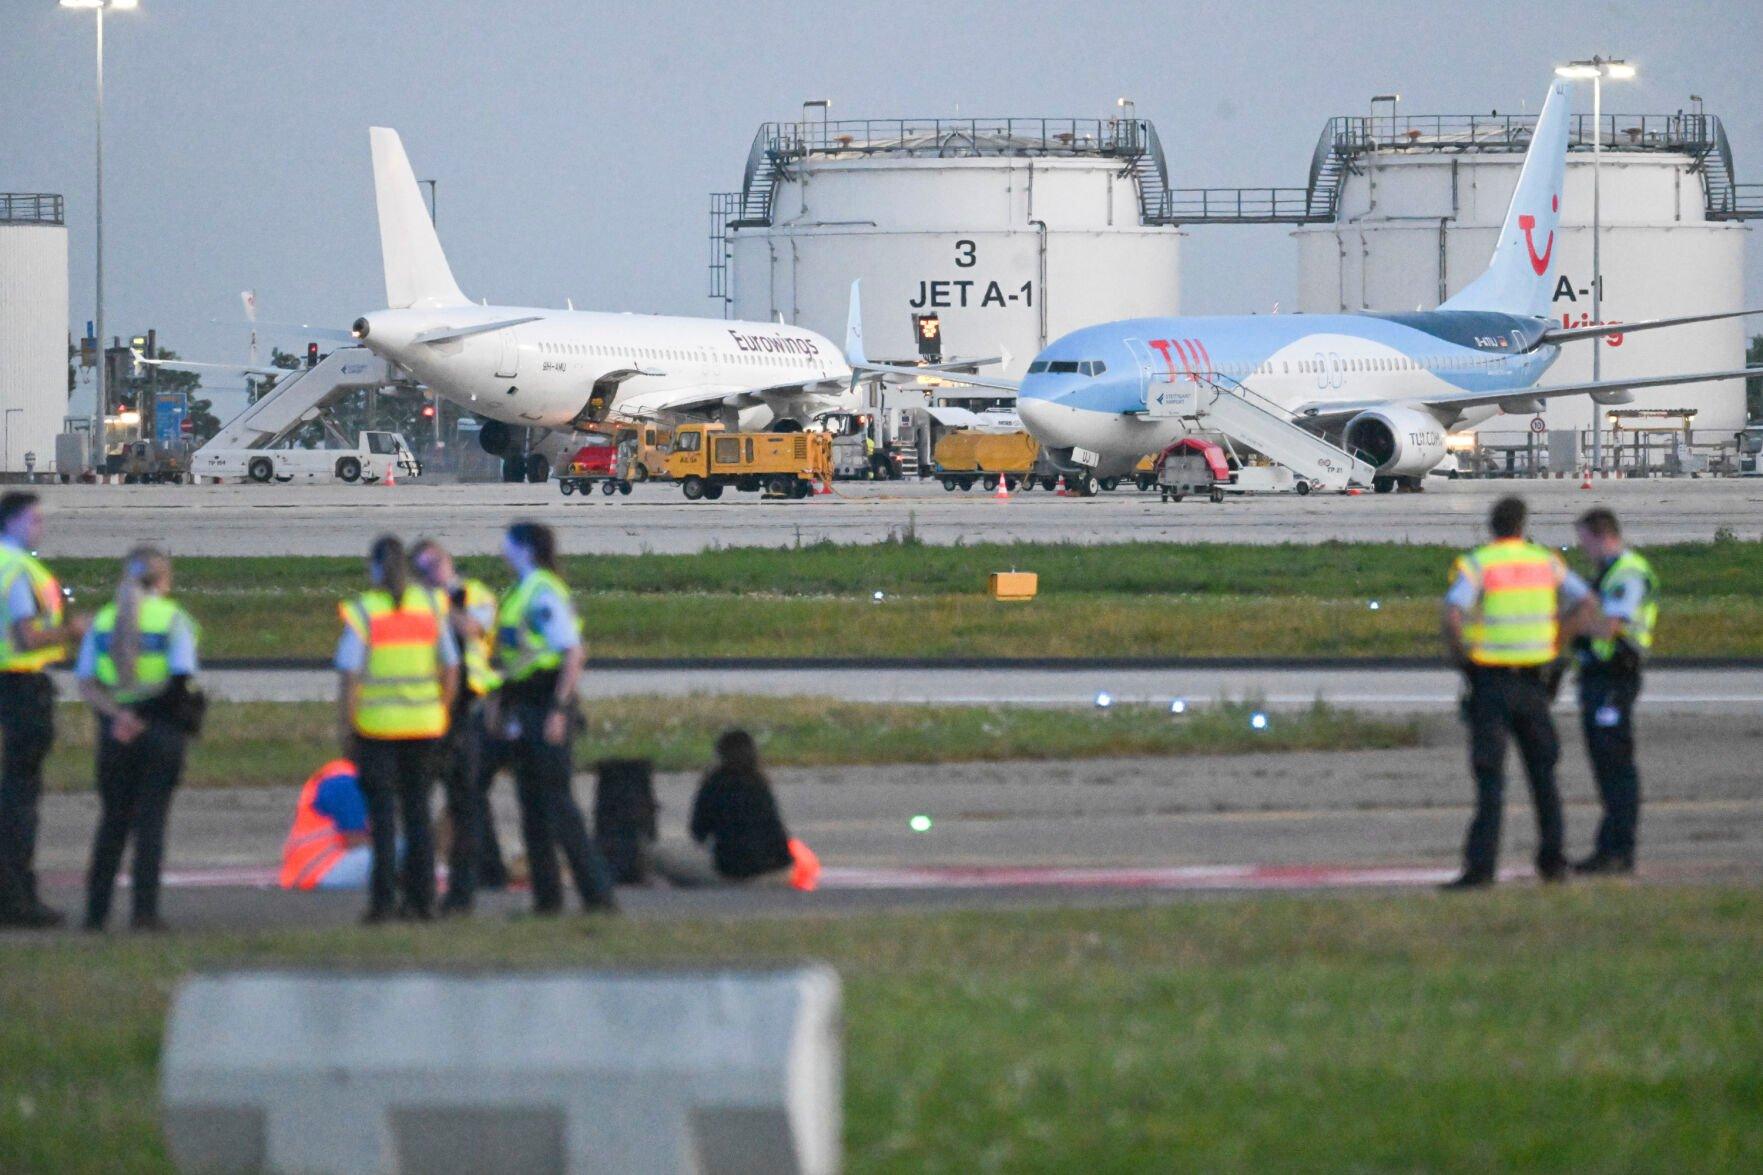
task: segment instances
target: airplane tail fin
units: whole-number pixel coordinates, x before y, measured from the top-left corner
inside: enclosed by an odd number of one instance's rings
[[[1547,313],[1553,291],[1560,208],[1572,107],[1566,81],[1554,81],[1539,117],[1500,236],[1487,270],[1459,293],[1442,304],[1441,309],[1491,311],[1540,317]]]
[[[863,339],[862,317],[860,297],[860,278],[851,283],[845,346],[847,364],[853,367],[866,363]]]
[[[469,305],[469,301],[458,287],[447,262],[398,133],[391,128],[370,127],[374,180],[388,308]]]

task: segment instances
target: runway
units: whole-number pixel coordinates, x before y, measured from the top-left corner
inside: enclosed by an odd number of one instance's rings
[[[588,669],[580,692],[587,703],[599,698],[658,695],[733,694],[822,697],[848,701],[948,705],[1094,706],[1098,694],[1106,692],[1114,704],[1168,704],[1178,697],[1198,704],[1219,699],[1255,700],[1272,710],[1302,709],[1320,700],[1344,708],[1389,713],[1445,713],[1454,709],[1459,694],[1460,676],[1444,668],[1311,668],[1270,665],[1264,668],[1124,669],[960,668],[772,669]],[[1642,706],[1653,714],[1763,714],[1763,668],[1678,669],[1654,666],[1648,673]],[[237,701],[323,701],[335,698],[336,678],[329,670],[221,670],[206,671],[203,682],[215,698]],[[1558,703],[1564,713],[1574,705],[1569,686]]]
[[[1343,541],[1424,542],[1468,546],[1482,539],[1487,507],[1500,495],[1520,492],[1532,502],[1536,535],[1547,542],[1570,543],[1572,518],[1595,503],[1616,508],[1631,539],[1641,546],[1711,538],[1723,528],[1749,540],[1763,534],[1763,479],[1601,481],[1589,492],[1570,481],[1431,481],[1423,494],[1275,496],[1166,504],[1128,488],[1089,499],[1061,498],[1036,489],[1000,502],[981,492],[946,493],[938,483],[839,483],[834,495],[774,502],[735,492],[716,502],[686,503],[673,485],[643,484],[630,496],[563,497],[552,485],[402,484],[395,487],[326,485],[43,486],[51,524],[42,549],[50,556],[119,556],[143,541],[161,545],[175,555],[332,555],[361,553],[380,532],[439,536],[461,553],[494,553],[507,522],[525,516],[556,525],[566,553],[690,553],[716,546],[788,546],[812,542],[871,543],[908,534],[936,544],[1031,541],[1091,543],[1134,541],[1268,543]]]

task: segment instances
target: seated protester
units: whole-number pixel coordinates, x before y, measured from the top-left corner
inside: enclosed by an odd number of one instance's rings
[[[792,885],[794,856],[769,783],[760,768],[755,741],[747,731],[735,730],[724,733],[716,743],[717,764],[703,779],[695,798],[690,821],[691,844],[662,844],[655,849],[654,863],[657,873],[677,886],[732,884]]]
[[[283,889],[315,890],[361,890],[367,886],[371,861],[367,807],[354,763],[340,759],[324,764],[306,782],[299,796],[294,822],[284,845],[280,884]]]

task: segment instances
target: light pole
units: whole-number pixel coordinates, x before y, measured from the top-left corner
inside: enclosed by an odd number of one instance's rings
[[[107,9],[132,10],[138,7],[138,0],[59,0],[60,7],[92,10],[95,16],[96,50],[95,304],[94,322],[97,336],[96,411],[97,451],[93,458],[101,467],[107,454],[107,421],[109,393],[106,366],[107,349],[104,303],[103,169],[104,15]]]
[[[444,445],[443,437],[444,421],[443,398],[433,394],[434,412],[434,432],[433,443],[435,462],[438,469]],[[438,179],[419,179],[417,184],[428,187],[428,208],[431,218],[431,226],[438,229],[437,202]]]
[[[1558,76],[1569,79],[1590,80],[1593,85],[1593,146],[1594,168],[1593,180],[1592,299],[1592,317],[1594,324],[1601,324],[1601,295],[1602,289],[1600,248],[1601,228],[1601,84],[1604,77],[1625,81],[1636,76],[1636,68],[1624,59],[1611,59],[1595,56],[1590,59],[1574,61],[1556,70]],[[1592,398],[1592,417],[1593,468],[1602,471],[1601,403]],[[1604,340],[1596,337],[1593,341],[1592,378],[1595,383],[1601,379],[1601,357]]]

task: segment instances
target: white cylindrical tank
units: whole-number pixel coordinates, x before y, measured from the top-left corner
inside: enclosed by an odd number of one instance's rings
[[[54,459],[56,437],[67,411],[68,262],[62,199],[58,196],[0,193],[0,469],[8,473],[24,472],[31,453],[36,472],[48,471]]]
[[[1374,150],[1359,156],[1359,173],[1346,176],[1336,221],[1297,229],[1301,307],[1306,312],[1405,311],[1436,306],[1483,272],[1494,245],[1524,157],[1518,152],[1424,149]],[[1707,219],[1703,180],[1691,155],[1658,149],[1627,150],[1608,133],[1601,166],[1602,319],[1608,323],[1743,309],[1746,228],[1742,223]],[[1545,386],[1591,380],[1593,346],[1603,346],[1602,379],[1743,368],[1747,320],[1731,319],[1591,342],[1569,343],[1541,383]],[[1552,315],[1566,325],[1591,322],[1593,156],[1578,145],[1568,156]],[[1630,407],[1648,409],[1694,408],[1696,430],[1735,431],[1746,419],[1742,380],[1641,390]],[[1585,397],[1550,403],[1546,415],[1550,428],[1589,428],[1594,408]],[[1523,426],[1509,417],[1496,417],[1481,427],[1499,431]]]
[[[910,359],[918,351],[911,316],[932,311],[939,315],[947,357],[1008,355],[1008,366],[986,370],[1018,377],[1045,343],[1071,330],[1116,318],[1179,312],[1179,228],[1144,224],[1141,185],[1149,185],[1153,204],[1165,177],[1154,135],[1141,122],[1038,120],[934,123],[860,122],[813,123],[804,145],[801,124],[775,124],[762,130],[749,166],[745,214],[727,231],[733,317],[751,320],[785,319],[843,340],[851,282],[861,278],[866,350],[871,358]],[[769,201],[754,199],[756,183]]]

